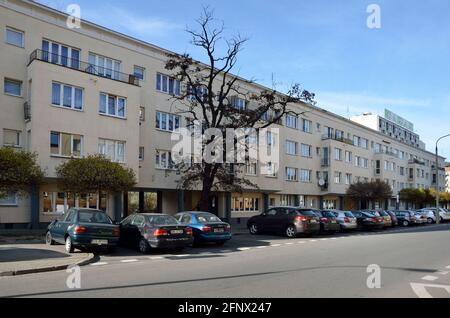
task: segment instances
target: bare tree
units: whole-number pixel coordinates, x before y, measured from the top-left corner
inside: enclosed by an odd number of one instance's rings
[[[314,104],[314,94],[301,88],[298,84],[292,85],[286,93],[282,94],[273,89],[263,89],[256,92],[249,89],[253,81],[244,80],[232,73],[236,65],[238,56],[247,40],[239,35],[232,36],[229,40],[224,38],[224,23],[218,24],[214,18],[211,10],[204,8],[201,16],[197,21],[200,30],[186,29],[192,38],[192,45],[203,50],[208,63],[202,63],[195,60],[188,54],[169,54],[165,68],[171,71],[173,77],[183,83],[182,89],[172,97],[178,113],[185,115],[194,121],[200,122],[205,130],[211,128],[220,129],[223,133],[227,129],[249,128],[262,129],[280,123],[282,118],[287,114],[301,116],[305,112],[296,112],[289,109],[289,105],[294,103],[303,102]],[[209,163],[204,160],[200,163],[176,165],[180,176],[178,187],[184,190],[201,189],[201,198],[196,208],[207,211],[212,192],[219,191],[241,192],[246,187],[258,187],[238,172],[242,165],[232,165],[221,163]],[[204,147],[215,141],[214,136],[203,142]],[[236,100],[245,101],[245,105],[236,105]]]

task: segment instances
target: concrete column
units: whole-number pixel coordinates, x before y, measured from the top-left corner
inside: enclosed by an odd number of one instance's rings
[[[231,199],[232,201],[231,193],[226,193],[225,196],[225,205],[224,218],[227,222],[231,222]]]
[[[263,208],[261,212],[263,212],[269,208],[269,195],[265,193],[263,195]]]
[[[163,192],[161,191],[157,191],[157,213],[163,213]]]
[[[345,197],[341,196],[339,198],[339,210],[342,210],[340,211],[344,210],[344,198]]]
[[[139,194],[139,213],[144,213],[145,211],[145,193],[142,191],[140,191]]]
[[[300,195],[296,195],[295,198],[295,206],[298,207],[300,206]]]
[[[322,210],[323,210],[324,206],[324,198],[325,197],[321,196],[319,198],[319,209]]]
[[[184,205],[185,197],[185,191],[181,190],[179,190],[177,191],[178,201],[178,212],[182,212],[185,211],[185,203]]]
[[[30,194],[31,204],[30,227],[33,229],[39,229],[40,225],[39,216],[40,212],[39,201],[39,189],[38,185],[33,185]]]
[[[126,192],[124,193],[123,202],[123,214],[124,218],[128,216],[129,215],[128,211],[129,209],[128,192]]]
[[[120,222],[122,218],[122,193],[115,193],[114,196],[114,218],[115,222]]]

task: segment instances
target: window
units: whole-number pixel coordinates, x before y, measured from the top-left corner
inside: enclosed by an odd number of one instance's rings
[[[340,161],[341,161],[342,150],[338,148],[335,148],[335,160]]]
[[[293,129],[297,129],[298,127],[298,118],[295,116],[289,114],[287,115],[286,116],[286,127],[293,128]]]
[[[266,176],[269,177],[277,177],[277,165],[274,163],[270,162],[266,164]]]
[[[145,107],[140,107],[139,113],[139,117],[140,121],[145,121]]]
[[[172,132],[180,128],[180,123],[181,117],[176,115],[160,112],[156,112],[156,128],[161,130],[168,131]]]
[[[336,128],[335,135],[336,140],[343,140],[344,138],[344,132],[340,130],[337,130]]]
[[[189,86],[189,96],[188,98],[192,101],[196,102],[199,100],[205,100],[205,99],[208,94],[208,90],[206,86],[202,86],[196,87]]]
[[[172,159],[172,155],[170,151],[157,150],[156,152],[156,156],[155,160],[157,169],[166,169],[164,170],[173,169],[174,167],[174,163]]]
[[[311,170],[300,169],[300,181],[306,183],[312,182],[311,181]]]
[[[178,96],[182,95],[181,94],[181,86],[180,81],[165,75],[158,73],[157,72],[156,79],[156,90],[162,92]]]
[[[361,165],[361,158],[358,156],[353,157],[355,158],[355,167],[360,167]]]
[[[240,98],[236,96],[232,97],[232,106],[237,109],[242,111],[245,110],[246,110],[246,103],[247,103],[245,99]]]
[[[302,131],[307,133],[311,133],[312,121],[304,119],[302,119]]]
[[[73,68],[78,69],[80,68],[80,50],[64,45],[47,40],[42,40],[42,59],[51,63]]]
[[[12,130],[6,129],[4,129],[3,132],[3,145],[9,147],[17,147],[15,148],[21,147],[21,131]]]
[[[311,145],[301,144],[301,155],[304,157],[310,157],[308,158],[312,157],[312,147]]]
[[[365,158],[363,158],[362,161],[362,167],[364,168],[368,168],[369,166],[369,160]]]
[[[23,48],[24,46],[24,32],[7,27],[6,30],[6,43],[19,47]]]
[[[360,147],[366,149],[368,149],[368,140],[364,138],[360,138]]]
[[[231,207],[231,211],[234,212],[255,212],[253,213],[259,212],[259,198],[249,197],[239,196],[241,197],[232,197]]]
[[[134,66],[134,76],[140,80],[144,80],[145,78],[145,68],[138,66]]]
[[[52,83],[52,104],[54,105],[77,110],[82,110],[84,102],[84,90],[81,88],[75,87],[68,85],[57,83]]]
[[[4,78],[4,93],[9,95],[21,97],[22,95],[22,82],[20,81],[9,79]]]
[[[83,137],[79,135],[75,135],[71,134],[56,132],[51,132],[50,137],[50,141],[51,155],[55,156],[74,157],[82,157],[82,147]]]
[[[143,147],[139,147],[139,160],[142,161],[144,160],[145,152],[145,148]]]
[[[360,137],[356,136],[354,136],[353,139],[353,145],[359,147],[360,145]]]
[[[0,192],[0,206],[17,206],[18,204],[18,196],[16,192]]]
[[[97,75],[117,80],[120,80],[120,74],[121,62],[113,59],[91,53],[89,53],[90,72]]]
[[[352,161],[352,153],[348,151],[345,151],[345,160],[347,163],[351,163]]]
[[[334,180],[336,184],[340,184],[341,182],[342,173],[340,172],[335,172],[335,177],[334,179],[336,180]]]
[[[98,152],[110,160],[114,162],[123,163],[125,163],[125,147],[126,143],[124,141],[120,141],[103,139],[99,139],[98,148]]]
[[[403,176],[405,175],[404,171],[404,167],[399,167],[399,173],[402,177]]]
[[[252,162],[246,161],[245,166],[245,174],[250,175],[257,175],[257,164],[256,162]]]
[[[286,153],[290,155],[297,155],[297,151],[298,143],[296,142],[287,140],[286,143]]]
[[[126,118],[126,100],[125,98],[107,94],[105,93],[100,93],[100,100],[99,113],[107,115],[122,118]]]
[[[266,135],[267,146],[272,146],[272,147],[276,146],[276,139],[275,134],[270,131],[268,131],[267,130]]]
[[[352,174],[348,174],[347,172],[346,177],[345,184],[348,185],[350,185],[352,182]]]
[[[299,169],[295,168],[286,167],[286,180],[289,181],[298,181],[298,170]]]

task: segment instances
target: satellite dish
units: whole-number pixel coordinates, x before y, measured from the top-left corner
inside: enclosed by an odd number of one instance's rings
[[[319,186],[323,187],[326,183],[324,179],[320,179],[319,182]]]

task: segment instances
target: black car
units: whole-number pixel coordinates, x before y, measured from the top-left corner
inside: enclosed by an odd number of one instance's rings
[[[319,233],[320,229],[320,220],[317,214],[311,209],[301,209],[293,207],[272,207],[260,215],[250,218],[247,223],[247,227],[252,235],[266,232],[284,234],[290,238],[296,238],[300,233],[305,234],[310,234]]]
[[[358,230],[359,229],[366,229],[370,230],[375,229],[382,229],[384,226],[384,222],[382,218],[374,215],[367,212],[357,211],[352,211],[352,213],[357,219]]]
[[[151,248],[167,248],[181,250],[193,243],[193,232],[191,228],[180,224],[173,216],[162,214],[134,214],[124,219],[120,224],[120,229],[121,233],[120,240],[120,245],[125,247],[136,248],[142,253],[145,254],[149,252]]]
[[[320,231],[324,233],[334,233],[340,231],[340,225],[337,220],[336,215],[330,211],[322,211],[316,210],[314,211],[320,218]]]
[[[398,224],[403,226],[406,227],[417,223],[417,220],[414,212],[412,211],[394,211],[398,221]]]
[[[392,222],[392,226],[394,227],[399,225],[398,219],[394,211],[386,211],[386,213],[390,215]]]

